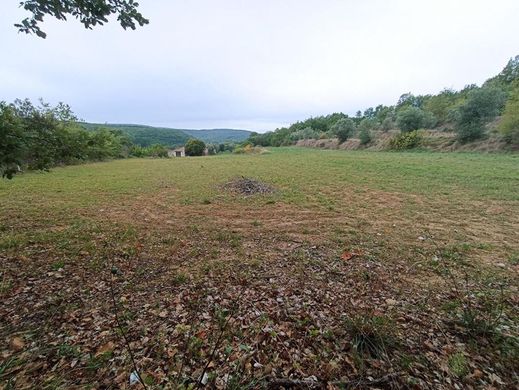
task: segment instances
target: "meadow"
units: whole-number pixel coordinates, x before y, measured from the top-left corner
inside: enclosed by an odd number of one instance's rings
[[[519,264],[519,154],[336,151],[294,148],[273,148],[257,155],[221,155],[197,158],[131,159],[72,166],[20,175],[0,182],[0,268],[1,323],[0,388],[127,388],[131,372],[137,371],[146,388],[268,388],[309,387],[350,388],[363,387],[402,388],[507,387],[517,383],[517,287]],[[241,177],[253,178],[274,188],[273,193],[245,196],[229,191],[224,184]]]

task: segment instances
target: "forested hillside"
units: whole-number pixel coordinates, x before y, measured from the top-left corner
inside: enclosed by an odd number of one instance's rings
[[[185,133],[193,137],[201,140],[207,143],[211,143],[240,142],[244,141],[253,133],[247,130],[225,129],[203,129],[201,130],[181,130]]]
[[[222,129],[206,129],[202,130],[180,129],[129,124],[105,124],[83,123],[81,125],[88,129],[105,128],[120,130],[129,136],[133,143],[142,146],[148,146],[158,144],[173,147],[183,145],[189,138],[196,138],[208,143],[213,144],[231,142],[241,142],[247,139],[253,133],[246,130]]]
[[[294,144],[302,140],[337,138],[340,144],[353,137],[360,139],[360,145],[369,146],[378,137],[397,128],[401,134],[394,136],[389,145],[396,149],[414,148],[420,145],[421,129],[427,129],[445,133],[454,133],[453,142],[462,145],[492,136],[515,147],[519,144],[519,56],[515,56],[498,75],[489,79],[480,87],[475,84],[467,85],[461,90],[446,89],[435,95],[415,95],[409,92],[401,95],[395,105],[370,107],[352,117],[342,113],[335,113],[324,116],[313,117],[306,120],[297,122],[288,127],[279,128],[272,132],[261,134],[254,133],[249,139],[252,144],[262,146],[280,146]]]
[[[159,144],[172,147],[182,145],[188,140],[191,136],[178,129],[154,127],[142,125],[122,124],[104,124],[82,123],[82,126],[88,129],[101,128],[99,127],[119,130],[126,134],[135,144],[142,146],[147,146]]]

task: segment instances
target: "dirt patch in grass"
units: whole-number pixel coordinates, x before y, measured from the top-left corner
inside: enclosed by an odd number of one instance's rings
[[[271,194],[276,192],[277,190],[272,186],[262,182],[261,181],[246,177],[240,177],[232,180],[222,185],[222,189],[241,195],[246,196],[250,196],[258,194]]]

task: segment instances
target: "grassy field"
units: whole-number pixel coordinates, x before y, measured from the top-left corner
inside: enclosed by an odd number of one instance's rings
[[[53,169],[50,173],[30,173],[0,183],[0,259],[1,329],[0,388],[126,388],[133,368],[130,350],[148,388],[202,387],[201,378],[217,388],[306,387],[316,385],[343,387],[413,387],[421,388],[506,387],[517,383],[517,275],[519,259],[519,155],[498,154],[349,152],[277,147],[264,154],[168,159],[131,159]],[[275,187],[275,193],[245,197],[228,191],[221,185],[243,175]]]

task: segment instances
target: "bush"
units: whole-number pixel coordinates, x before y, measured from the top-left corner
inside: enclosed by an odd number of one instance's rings
[[[497,116],[501,111],[504,105],[506,96],[504,92],[498,88],[488,87],[483,88],[477,88],[470,91],[464,104],[459,107],[455,113],[456,130],[458,134],[458,138],[462,143],[473,141],[482,138],[485,132],[484,128],[486,123]]]
[[[338,139],[340,144],[344,142],[354,134],[355,128],[355,124],[353,120],[349,118],[344,118],[337,121],[331,128],[332,134],[336,135]]]
[[[372,138],[370,130],[366,128],[363,128],[359,133],[360,144],[363,145],[365,145],[371,142],[372,140]]]
[[[388,117],[389,118],[386,118],[382,121],[381,128],[383,132],[387,132],[392,129],[393,129],[395,124],[394,123],[392,119]]]
[[[28,100],[16,100],[13,104],[0,103],[0,172],[3,177],[12,178],[14,174],[25,168],[37,170],[47,170],[56,165],[63,165],[92,160],[127,157],[131,144],[127,136],[118,130],[99,129],[92,131],[88,131],[79,126],[76,118],[68,105],[61,103],[53,107],[41,101],[39,106],[35,106]]]
[[[423,110],[419,108],[415,107],[408,107],[403,109],[398,113],[397,120],[397,125],[399,129],[403,132],[410,132],[418,129],[424,127],[424,123],[426,122],[426,116]]]
[[[203,141],[196,139],[191,139],[186,142],[185,147],[185,152],[187,156],[202,156],[206,147],[205,143]]]
[[[406,133],[402,133],[394,137],[390,141],[390,148],[396,150],[402,150],[411,149],[419,146],[421,142],[422,138],[421,134],[417,131],[413,131]]]
[[[507,142],[513,145],[519,145],[519,80],[514,82],[513,89],[507,102],[504,111],[501,123],[500,124],[499,129],[505,140]]]
[[[304,139],[318,139],[320,135],[321,134],[317,132],[310,127],[306,127],[306,128],[296,131],[290,134],[290,139],[295,142],[296,141]]]

